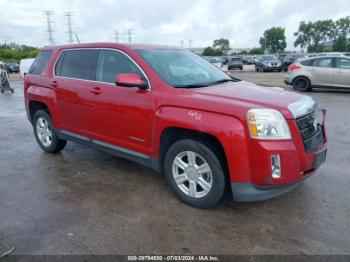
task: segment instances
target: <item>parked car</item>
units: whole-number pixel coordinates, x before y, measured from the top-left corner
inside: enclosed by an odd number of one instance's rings
[[[277,71],[281,72],[282,70],[282,64],[275,55],[263,55],[258,57],[255,63],[255,71],[265,72],[268,71]]]
[[[284,59],[287,55],[288,54],[281,54],[278,56],[278,59],[282,64]]]
[[[225,66],[227,59],[223,57],[212,57],[214,58],[210,58],[208,61],[217,67],[223,70],[228,67]]]
[[[8,72],[11,73],[18,73],[20,71],[19,66],[18,64],[14,63],[6,63],[6,64],[8,68]]]
[[[243,64],[251,65],[255,63],[255,56],[247,56],[243,57],[242,62],[243,60]]]
[[[320,57],[306,58],[296,62],[288,67],[288,73],[285,78],[285,83],[289,85],[293,85],[294,90],[302,92],[308,91],[314,87],[327,87],[346,88],[350,88],[350,58],[345,56],[341,57],[337,56],[326,56]]]
[[[65,147],[67,139],[140,163],[164,174],[170,187],[183,202],[199,208],[213,207],[222,198],[226,187],[231,187],[234,200],[246,202],[263,200],[278,196],[296,187],[302,181],[311,176],[326,159],[327,138],[324,125],[324,115],[311,97],[278,89],[259,86],[232,77],[194,53],[183,49],[153,45],[126,45],[114,43],[98,43],[47,47],[39,53],[24,80],[25,107],[38,145],[47,153],[57,153]]]
[[[238,57],[233,57],[228,60],[227,65],[228,70],[238,69],[243,70],[243,65],[242,58]]]
[[[287,71],[288,67],[298,59],[302,58],[303,56],[304,58],[304,54],[295,53],[291,53],[287,55],[286,56],[283,60],[283,62],[282,66],[284,71]]]
[[[28,72],[35,59],[33,58],[30,58],[26,59],[22,59],[20,62],[20,78],[23,79],[24,79],[24,75]]]

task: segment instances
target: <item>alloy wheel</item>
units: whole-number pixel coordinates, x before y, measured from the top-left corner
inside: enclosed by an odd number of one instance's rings
[[[184,193],[189,196],[196,198],[201,198],[207,195],[210,191],[213,185],[213,180],[211,168],[205,158],[198,154],[192,151],[183,151],[176,156],[173,161],[172,168],[172,172],[174,180],[179,189]]]

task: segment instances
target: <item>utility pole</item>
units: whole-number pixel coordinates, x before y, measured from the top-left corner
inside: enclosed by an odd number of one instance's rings
[[[67,24],[68,30],[67,29],[68,38],[68,42],[72,44],[73,42],[74,44],[73,33],[72,28],[72,24],[71,20],[72,14],[71,12],[67,12],[63,15],[66,16],[67,20]]]
[[[119,42],[119,31],[117,30],[115,30],[115,39],[118,44]]]
[[[190,39],[189,42],[189,47],[191,50],[192,46],[192,41],[194,41]]]
[[[44,14],[46,17],[47,28],[48,38],[48,43],[51,45],[55,45],[55,42],[53,36],[52,22],[51,17],[53,13],[52,11],[45,11]]]
[[[131,43],[132,41],[132,29],[128,29],[127,32],[128,38],[128,42]]]

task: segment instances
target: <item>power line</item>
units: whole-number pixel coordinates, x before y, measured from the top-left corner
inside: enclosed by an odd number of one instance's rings
[[[113,40],[114,38],[116,42],[125,42],[132,43],[134,39],[133,34],[134,36],[134,30],[132,29],[127,29],[126,31],[122,32],[118,31],[120,30],[115,30]]]
[[[55,42],[53,36],[53,30],[52,26],[53,22],[52,23],[51,17],[53,13],[52,11],[44,11],[44,15],[46,16],[47,29],[48,37],[48,43],[51,45],[55,45]]]
[[[67,24],[68,30],[67,29],[68,38],[68,42],[72,44],[73,43],[74,43],[73,35],[72,26],[71,17],[72,19],[72,14],[71,12],[67,12],[63,15],[66,16],[67,20]]]

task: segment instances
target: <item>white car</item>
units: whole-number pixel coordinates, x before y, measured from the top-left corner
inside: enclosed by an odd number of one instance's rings
[[[22,59],[20,62],[20,75],[21,79],[24,79],[24,74],[28,73],[29,70],[35,59],[36,58],[29,58],[27,59]]]

